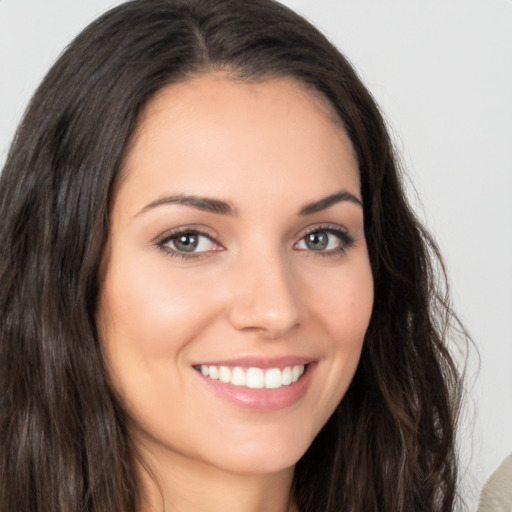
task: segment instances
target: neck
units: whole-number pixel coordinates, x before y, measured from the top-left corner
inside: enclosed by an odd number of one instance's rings
[[[296,512],[292,495],[293,467],[275,473],[267,474],[243,475],[231,473],[220,468],[210,466],[198,461],[190,460],[173,453],[164,457],[159,453],[158,458],[144,455],[145,464],[138,465],[141,484],[141,512],[224,512],[229,509],[239,512]]]

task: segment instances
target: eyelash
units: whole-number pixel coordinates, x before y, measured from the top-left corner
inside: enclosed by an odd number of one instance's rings
[[[193,228],[179,228],[168,234],[156,242],[156,246],[166,254],[172,257],[184,260],[192,260],[205,257],[208,253],[222,251],[224,250],[223,246],[211,235],[203,231]],[[300,243],[304,241],[307,236],[317,233],[326,233],[339,239],[340,243],[339,247],[327,250],[297,249],[298,251],[310,253],[310,256],[333,257],[345,254],[347,250],[351,248],[355,242],[354,238],[344,229],[337,227],[320,225],[307,230],[294,245],[294,249]],[[213,251],[186,252],[171,248],[167,245],[176,240],[180,236],[188,236],[205,237],[213,244],[221,248]]]
[[[335,227],[331,225],[316,226],[306,231],[301,237],[299,241],[294,246],[294,247],[308,236],[317,233],[325,233],[337,237],[340,242],[340,246],[333,249],[316,251],[312,250],[302,249],[300,250],[310,253],[315,256],[328,257],[333,257],[343,255],[354,245],[355,241],[354,239],[347,230],[340,227]]]
[[[167,245],[169,244],[177,239],[181,236],[190,236],[205,237],[211,241],[215,245],[221,248],[220,251],[224,249],[220,243],[211,235],[203,231],[193,228],[179,228],[174,231],[165,235],[163,238],[157,241],[156,246],[169,256],[184,260],[189,260],[198,259],[204,257],[207,252],[218,252],[214,251],[186,252],[171,248]]]

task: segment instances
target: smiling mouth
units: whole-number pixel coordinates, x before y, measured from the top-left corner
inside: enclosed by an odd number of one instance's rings
[[[202,365],[194,366],[194,368],[207,378],[235,386],[253,389],[278,389],[285,386],[289,386],[299,380],[306,370],[308,365],[301,365],[287,366],[283,368],[271,368],[265,369],[254,367],[247,367],[249,368],[208,365]]]

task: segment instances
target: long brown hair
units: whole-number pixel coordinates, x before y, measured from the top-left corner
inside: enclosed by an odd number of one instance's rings
[[[457,480],[454,435],[460,395],[459,375],[447,349],[447,332],[453,318],[444,286],[445,276],[436,245],[408,207],[392,146],[379,110],[348,62],[321,33],[294,12],[271,0],[134,0],[111,10],[82,32],[48,73],[32,100],[11,147],[0,182],[0,506],[1,512],[73,512],[136,511],[138,500],[132,448],[126,430],[126,415],[109,386],[94,322],[101,279],[101,262],[108,235],[109,204],[130,138],[144,105],[164,86],[210,70],[228,70],[236,80],[265,80],[287,75],[315,88],[333,104],[355,149],[359,163],[367,239],[375,287],[375,303],[358,370],[344,399],[296,467],[294,488],[300,512],[418,511],[447,512],[455,509]]]

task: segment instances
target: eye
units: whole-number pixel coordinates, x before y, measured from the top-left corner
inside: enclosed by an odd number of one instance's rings
[[[295,244],[294,248],[303,251],[307,251],[316,252],[324,254],[337,254],[345,252],[354,242],[351,236],[346,231],[339,228],[316,228],[307,233]]]
[[[168,235],[156,244],[157,246],[172,256],[181,257],[196,257],[204,253],[222,250],[223,248],[207,234],[196,230],[180,230]]]

